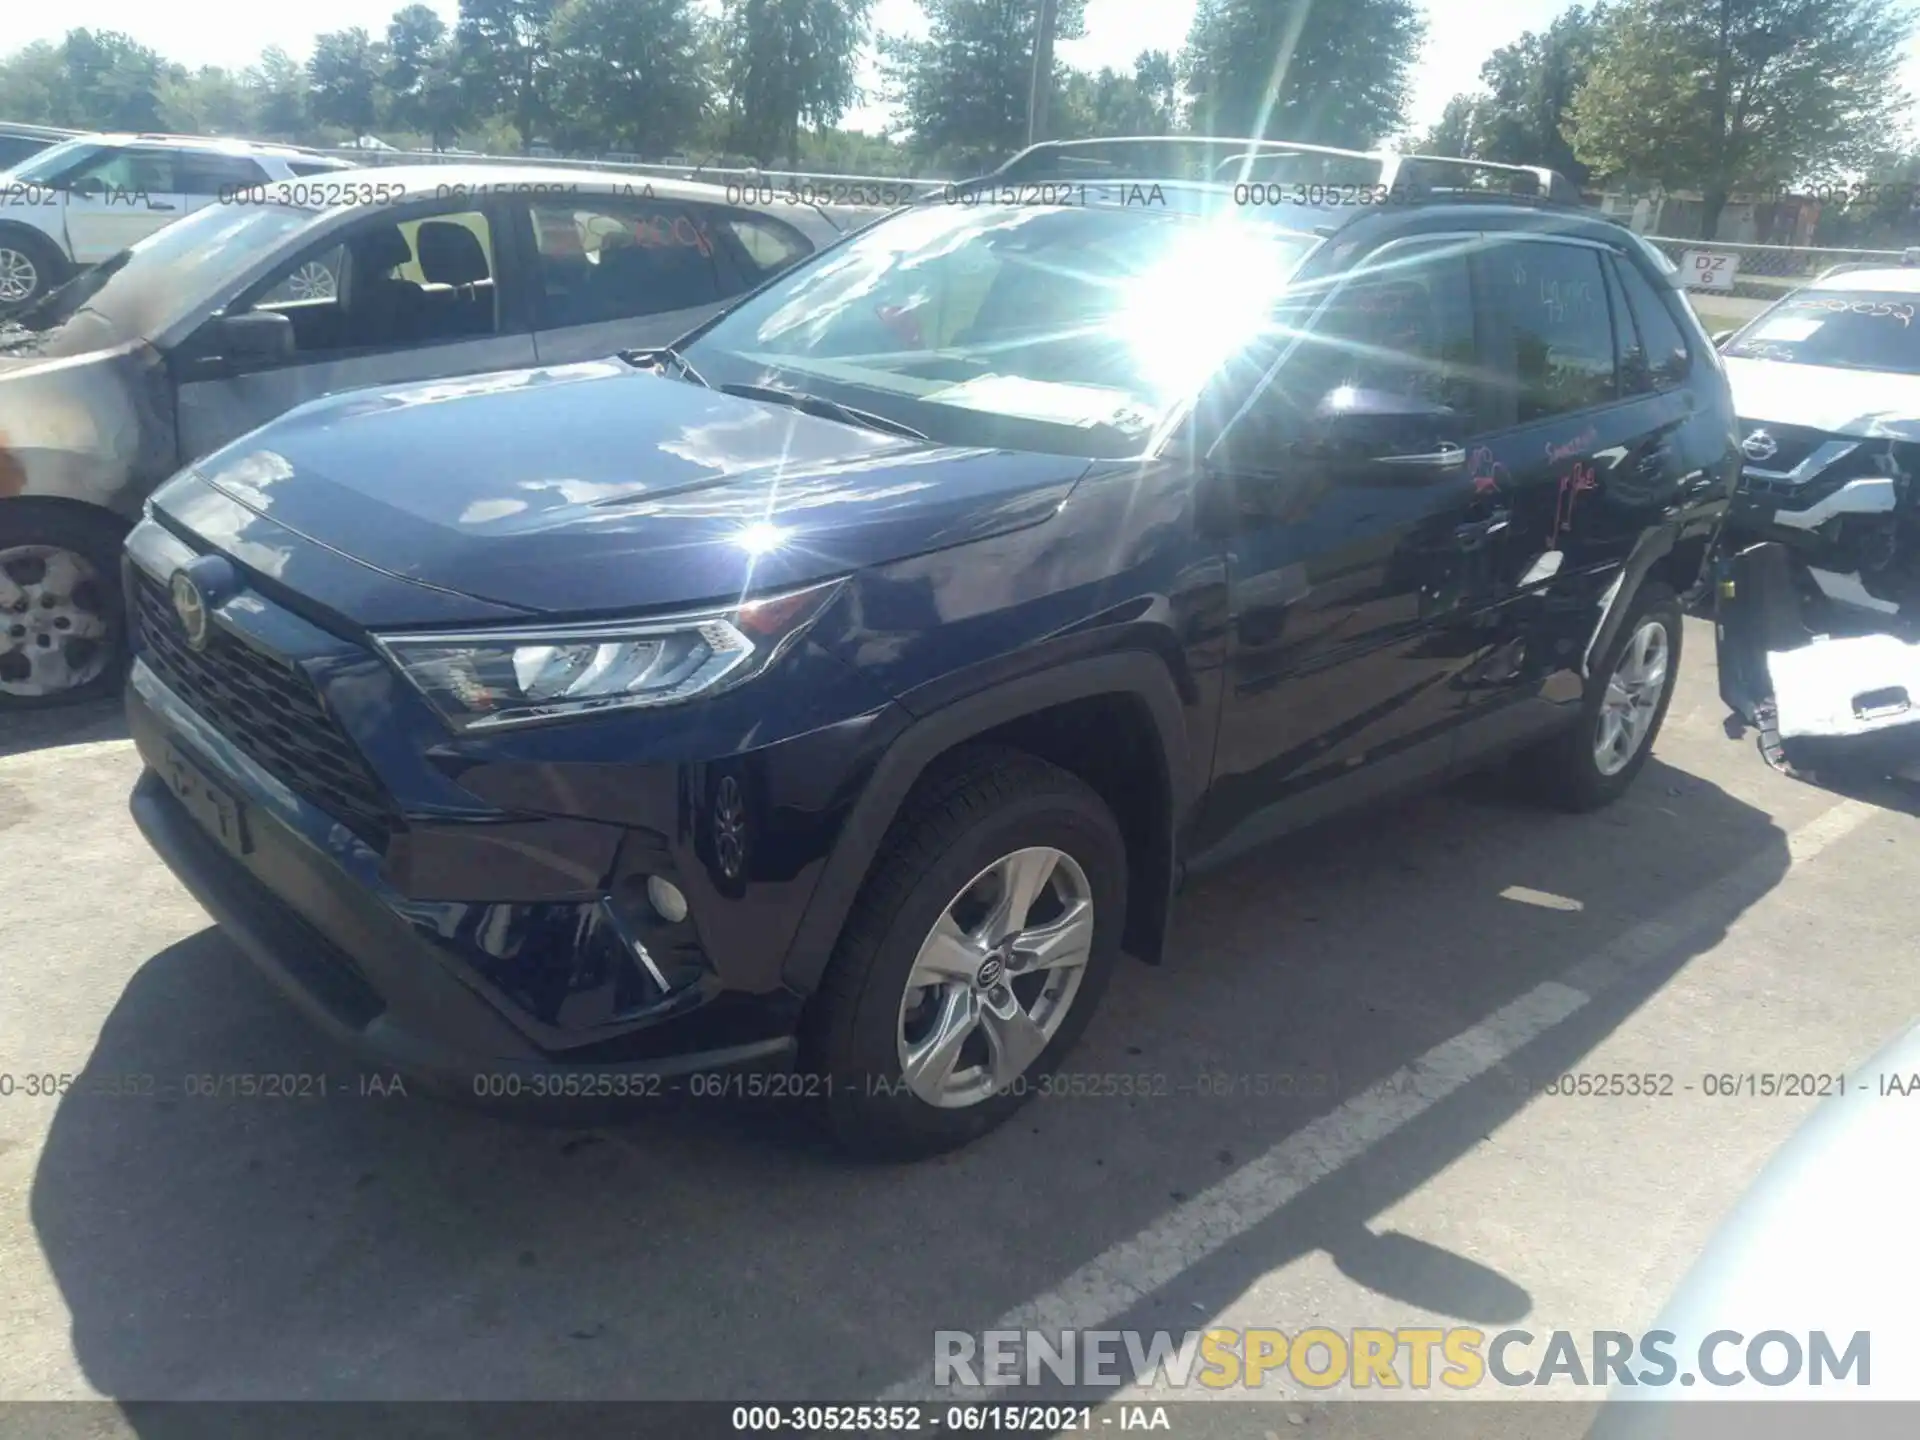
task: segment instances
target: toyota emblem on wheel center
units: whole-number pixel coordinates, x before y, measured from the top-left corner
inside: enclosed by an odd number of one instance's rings
[[[201,591],[190,576],[183,571],[178,571],[172,576],[169,587],[174,608],[180,621],[187,644],[196,651],[203,649],[207,642],[209,627],[208,607]]]

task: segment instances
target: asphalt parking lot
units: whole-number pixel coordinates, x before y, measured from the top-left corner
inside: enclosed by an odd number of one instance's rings
[[[590,1132],[511,1124],[408,1096],[360,1094],[360,1067],[309,1031],[215,930],[138,839],[124,809],[138,763],[112,710],[8,721],[0,735],[0,847],[11,882],[0,908],[0,1073],[157,1077],[155,1095],[117,1098],[90,1083],[57,1098],[0,1098],[0,1398],[865,1398],[925,1387],[936,1331],[1038,1323],[1175,1329],[1221,1325],[1645,1327],[1726,1209],[1813,1101],[1703,1095],[1704,1074],[1845,1070],[1920,1016],[1920,890],[1910,880],[1920,822],[1893,803],[1842,797],[1777,776],[1722,730],[1708,631],[1691,621],[1681,687],[1654,760],[1627,801],[1595,817],[1543,814],[1492,779],[1459,785],[1245,857],[1186,893],[1167,966],[1127,965],[1069,1070],[1151,1077],[1145,1095],[1044,1098],[974,1149],[913,1168],[852,1167],[834,1157],[791,1110],[688,1101]],[[324,1101],[186,1095],[187,1076],[326,1074]],[[1667,1098],[1549,1097],[1539,1087],[1564,1071],[1673,1074]]]

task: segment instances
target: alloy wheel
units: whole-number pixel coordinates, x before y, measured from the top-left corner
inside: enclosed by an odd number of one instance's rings
[[[1086,872],[1068,853],[1049,847],[1029,847],[1005,855],[981,871],[951,900],[919,949],[903,995],[898,1024],[898,1059],[910,1090],[924,1102],[944,1109],[978,1104],[1018,1082],[1058,1032],[1081,987],[1092,952],[1095,913]]]
[[[23,251],[12,247],[0,246],[0,305],[17,305],[24,302],[34,294],[39,283],[39,274],[32,257]]]
[[[56,546],[26,545],[0,550],[0,695],[22,698],[46,698],[90,683],[103,673],[111,659],[108,589],[87,557]]]
[[[287,280],[287,292],[290,298],[298,300],[317,300],[333,298],[336,293],[336,281],[332,271],[319,261],[309,261],[299,267]]]
[[[1603,776],[1619,774],[1635,757],[1650,733],[1669,678],[1669,643],[1666,627],[1660,620],[1649,618],[1638,627],[1624,648],[1603,695],[1596,724],[1593,747],[1595,764]]]

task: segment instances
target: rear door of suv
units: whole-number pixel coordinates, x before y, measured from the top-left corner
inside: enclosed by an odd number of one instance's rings
[[[1563,705],[1583,695],[1582,663],[1616,578],[1642,536],[1665,520],[1683,467],[1673,440],[1692,412],[1685,347],[1672,325],[1647,316],[1645,339],[1627,298],[1626,262],[1610,247],[1590,239],[1530,232],[1490,234],[1474,262],[1489,363],[1501,380],[1496,392],[1504,412],[1470,457],[1470,469],[1494,499],[1480,566],[1475,626],[1483,645],[1456,687],[1470,726],[1461,730],[1461,760],[1564,720]]]

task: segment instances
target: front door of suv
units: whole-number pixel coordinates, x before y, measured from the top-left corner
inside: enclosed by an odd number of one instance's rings
[[[1363,774],[1384,785],[1445,765],[1458,706],[1451,685],[1478,647],[1465,622],[1476,607],[1474,556],[1491,511],[1465,460],[1484,431],[1489,400],[1481,380],[1470,266],[1472,237],[1423,237],[1388,244],[1337,285],[1262,388],[1231,423],[1209,455],[1207,483],[1231,494],[1214,508],[1227,528],[1232,626],[1228,681],[1203,840],[1256,838],[1347,802],[1350,787],[1328,783]],[[1411,415],[1348,447],[1327,444],[1315,420],[1328,401],[1361,394]]]
[[[287,317],[293,332],[292,353],[267,359],[237,359],[221,353],[220,316],[216,316],[168,356],[178,380],[178,430],[184,463],[308,400],[339,391],[532,366],[536,358],[511,244],[506,205],[458,200],[357,214],[353,221],[295,249],[229,306],[226,313],[273,312]]]
[[[95,265],[182,217],[186,210],[177,172],[177,151],[155,146],[106,147],[56,182],[64,194],[64,220],[71,259],[80,266]]]

